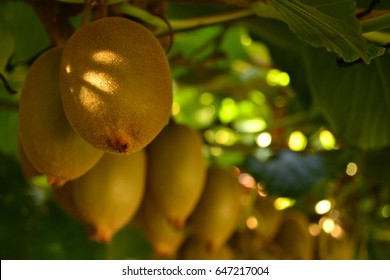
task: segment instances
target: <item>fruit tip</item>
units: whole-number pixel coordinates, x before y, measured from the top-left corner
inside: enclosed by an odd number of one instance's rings
[[[131,151],[131,146],[129,142],[123,137],[118,136],[110,140],[110,145],[115,153],[126,154],[130,153]]]
[[[209,252],[207,253],[214,254],[219,250],[220,247],[221,246],[213,242],[207,242],[206,245],[206,250]]]
[[[173,248],[163,247],[159,246],[161,247],[155,247],[154,250],[155,257],[159,259],[173,259],[176,254],[176,250]]]
[[[185,226],[185,220],[177,218],[171,218],[170,220],[169,218],[169,223],[177,230],[182,230]]]
[[[68,180],[64,179],[49,175],[47,175],[47,180],[48,184],[52,186],[53,187],[60,187],[64,186],[67,181]]]
[[[94,228],[94,229],[91,230],[89,236],[90,240],[95,241],[101,243],[105,243],[107,244],[111,242],[113,234],[111,231],[107,230]]]

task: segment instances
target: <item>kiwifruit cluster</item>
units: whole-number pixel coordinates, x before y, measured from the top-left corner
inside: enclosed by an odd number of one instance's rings
[[[277,210],[274,206],[274,197],[265,196],[267,197],[257,196],[249,211],[244,216],[243,222],[247,222],[247,227],[244,226],[237,230],[229,241],[228,244],[232,247],[237,259],[314,259],[314,238],[309,232],[309,221],[305,214],[297,209],[291,208],[284,210]]]
[[[146,149],[148,156],[147,179],[144,198],[134,224],[142,230],[154,249],[154,258],[181,258],[181,251],[188,247],[198,247],[200,256],[223,256],[229,250],[224,247],[228,240],[237,228],[240,215],[239,191],[240,187],[238,180],[231,170],[212,164],[207,165],[202,152],[203,145],[198,132],[186,125],[170,122]],[[196,256],[189,253],[188,257]],[[193,243],[197,245],[188,245]]]
[[[22,88],[19,113],[20,119],[20,159],[23,172],[27,179],[40,175],[45,176],[60,206],[84,225],[87,229],[91,238],[98,241],[106,242],[134,216],[138,209],[144,194],[146,178],[146,153],[144,148],[158,135],[168,122],[172,105],[172,82],[167,57],[160,43],[149,29],[136,22],[120,17],[106,17],[85,24],[73,33],[64,46],[51,48],[39,56],[30,67]]]
[[[105,153],[129,155],[141,150],[152,141],[168,122],[172,104],[172,83],[169,66],[165,52],[157,39],[147,28],[133,21],[120,17],[105,17],[86,24],[76,30],[63,47],[55,47],[45,52],[31,65],[23,86],[20,102],[20,136],[21,148],[28,159],[39,173],[45,175],[51,185],[60,186],[85,174],[95,166]]]

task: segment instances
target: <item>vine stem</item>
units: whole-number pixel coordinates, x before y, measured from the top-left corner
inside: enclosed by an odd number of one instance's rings
[[[0,108],[12,110],[17,110],[19,109],[19,105],[16,103],[8,102],[4,101],[0,101]]]
[[[366,33],[376,31],[382,30],[390,27],[390,13],[389,13],[387,14],[386,14],[375,17],[360,21],[361,25],[362,33]]]
[[[184,4],[190,4],[205,5],[222,6],[247,7],[254,1],[248,0],[167,0],[170,2],[174,2]]]
[[[251,9],[240,9],[240,10],[219,14],[209,16],[205,16],[188,19],[180,20],[170,20],[171,25],[174,32],[179,32],[193,29],[227,22],[245,18],[250,17],[255,15]],[[165,27],[160,29],[156,30],[156,35],[166,35],[168,32],[166,25]]]
[[[4,75],[1,72],[0,74],[0,79],[8,93],[12,95],[16,94],[17,92],[16,90],[12,89]]]
[[[44,26],[51,39],[52,43],[57,46],[63,46],[72,33],[73,31],[72,27],[67,21],[63,14],[59,3],[55,1],[51,0],[24,0],[31,5],[40,19]]]
[[[134,17],[148,23],[149,24],[153,26],[157,27],[157,29],[163,29],[167,31],[168,32],[169,27],[168,29],[166,22],[161,18],[152,14],[145,10],[137,6],[126,3],[121,3],[123,4],[117,4],[119,5],[112,7],[116,10],[128,16]]]
[[[212,25],[223,23],[248,17],[254,16],[255,14],[251,9],[247,8],[214,15],[205,16],[187,19],[179,20],[169,20],[171,30],[165,21],[159,17],[152,14],[145,10],[133,5],[127,3],[123,3],[116,6],[115,9],[123,14],[137,18],[152,25],[156,27],[156,29],[154,32],[156,36],[162,36],[170,34],[172,32],[179,32]]]
[[[80,27],[84,26],[88,23],[89,19],[89,17],[93,4],[97,1],[95,0],[85,0],[83,11],[82,19],[81,21],[81,25]]]

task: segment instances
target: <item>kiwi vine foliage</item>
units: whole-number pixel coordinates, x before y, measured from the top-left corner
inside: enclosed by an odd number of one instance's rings
[[[307,213],[310,218],[317,219],[310,211],[315,201],[331,196],[336,198],[343,207],[345,224],[366,249],[366,254],[357,258],[385,259],[390,257],[388,218],[378,215],[383,206],[390,203],[389,176],[390,116],[389,53],[382,46],[390,42],[390,30],[380,27],[373,37],[362,33],[362,20],[355,18],[356,9],[365,9],[371,1],[307,0],[269,0],[279,18],[269,18],[267,13],[253,5],[254,16],[204,27],[195,24],[193,29],[174,34],[172,48],[168,54],[173,76],[179,91],[175,98],[181,110],[175,117],[178,122],[187,124],[204,133],[208,160],[227,166],[238,166],[250,171],[255,179],[266,183],[267,191],[271,194],[296,198],[296,205]],[[153,250],[141,231],[133,230],[129,233],[120,232],[109,246],[89,241],[82,227],[57,208],[48,189],[36,182],[32,184],[24,181],[18,161],[18,113],[13,108],[18,104],[19,94],[11,96],[0,84],[0,240],[2,244],[0,257],[10,259],[93,259],[116,258],[148,258]],[[30,5],[33,1],[4,1],[0,2],[0,70],[13,89],[20,90],[29,67],[39,54],[51,46],[51,39],[40,19]],[[318,148],[313,140],[304,151],[298,153],[287,150],[286,139],[293,130],[301,130],[311,139],[324,127],[332,131],[338,140],[339,149],[330,151]],[[264,119],[274,138],[269,158],[256,158],[261,151],[252,143],[256,133],[240,132],[239,120],[252,117]],[[169,5],[168,20],[182,20],[234,11],[244,7],[207,6],[182,4],[171,1]],[[266,83],[267,74],[272,68],[287,72],[290,78],[289,86],[272,86]],[[222,128],[240,140],[230,146],[218,143],[206,137]],[[226,97],[239,104],[232,112],[228,120],[222,118]],[[359,171],[353,178],[345,175],[345,166],[352,161],[358,163]],[[79,27],[83,14],[76,9],[70,20],[72,26]],[[390,10],[390,2],[384,0],[375,7],[373,14]],[[215,110],[206,121],[200,121],[207,110]],[[207,92],[213,97],[199,102],[200,95]],[[385,230],[385,238],[376,238],[378,228]],[[355,64],[339,64],[340,58],[346,62],[361,61]],[[217,157],[211,148],[218,148],[221,152]],[[265,93],[259,100],[257,91]]]

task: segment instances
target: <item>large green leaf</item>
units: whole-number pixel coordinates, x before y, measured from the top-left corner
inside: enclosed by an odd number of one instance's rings
[[[374,2],[373,4],[375,5],[374,8],[376,10],[386,9],[390,9],[390,1],[384,1],[380,0],[376,1],[376,5]],[[357,7],[361,9],[366,9],[370,7],[372,1],[373,2],[376,0],[355,0],[356,2]]]
[[[355,15],[355,4],[353,0],[347,0],[343,1],[337,0],[268,0],[280,14],[282,18],[289,26],[292,31],[302,40],[313,46],[326,48],[328,51],[336,53],[347,62],[351,62],[361,58],[364,62],[369,63],[372,59],[381,55],[384,53],[384,48],[377,47],[368,43],[361,33],[360,25]]]
[[[264,161],[259,160],[253,156],[248,157],[244,165],[245,169],[258,181],[264,184],[267,192],[273,195],[292,197],[298,197],[309,192],[316,184],[332,176],[336,173],[344,159],[342,154],[337,152],[317,153],[307,154],[294,152],[287,150],[282,150],[271,159]]]
[[[294,90],[296,95],[305,107],[309,107],[311,103],[311,97],[305,77],[301,74],[304,72],[304,66],[302,62],[302,49],[305,45],[305,43],[298,39],[285,23],[277,20],[267,19],[261,17],[245,21],[253,39],[263,42],[268,46],[274,66],[288,73],[291,78],[291,82],[290,84]]]
[[[390,56],[388,52],[368,65],[362,63],[351,65],[346,67],[338,65],[336,62],[337,57],[333,54],[328,53],[324,53],[314,48],[308,47],[306,52],[305,61],[307,79],[312,92],[313,98],[318,107],[331,126],[333,130],[349,143],[362,149],[377,149],[390,145],[390,81],[387,77],[390,70]]]

